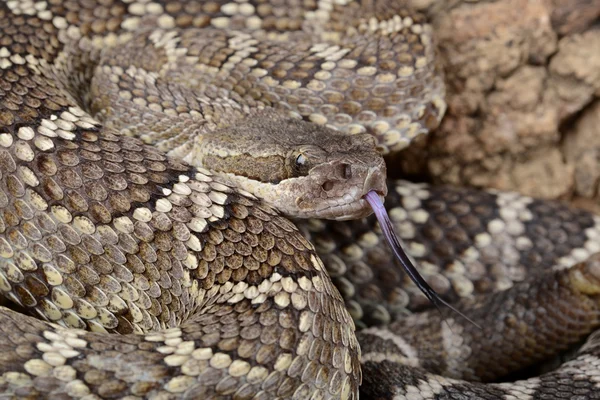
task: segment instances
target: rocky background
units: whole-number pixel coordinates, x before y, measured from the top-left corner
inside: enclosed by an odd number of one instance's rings
[[[413,5],[429,15],[437,36],[440,59],[446,74],[448,110],[441,126],[434,133],[423,137],[397,157],[398,169],[390,173],[399,176],[410,176],[431,182],[512,190],[539,198],[566,200],[578,206],[600,213],[600,0],[530,0],[464,1],[409,0]]]

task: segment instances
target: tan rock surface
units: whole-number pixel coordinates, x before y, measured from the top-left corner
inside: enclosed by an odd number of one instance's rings
[[[448,110],[440,128],[400,156],[403,172],[428,177],[435,182],[513,190],[537,197],[571,199],[580,204],[600,204],[600,116],[600,24],[600,0],[554,0],[446,1],[412,0],[413,4],[430,13],[446,74]]]

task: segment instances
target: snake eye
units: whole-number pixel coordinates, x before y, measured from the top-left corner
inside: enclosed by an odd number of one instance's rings
[[[293,165],[292,169],[293,171],[293,175],[297,177],[302,176],[307,176],[311,167],[309,162],[309,158],[304,154],[300,153],[293,160]]]
[[[304,167],[307,163],[308,161],[307,157],[302,154],[298,155],[295,161],[297,167],[300,168]]]

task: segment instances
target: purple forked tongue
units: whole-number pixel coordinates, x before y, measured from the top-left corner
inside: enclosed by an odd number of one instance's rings
[[[378,194],[374,191],[370,191],[365,196],[365,198],[373,210],[388,244],[403,268],[415,284],[436,307],[441,313],[440,305],[444,305],[449,308],[474,325],[481,329],[481,327],[469,318],[456,309],[440,297],[429,285],[419,273],[402,248],[398,240],[393,227],[386,210]]]

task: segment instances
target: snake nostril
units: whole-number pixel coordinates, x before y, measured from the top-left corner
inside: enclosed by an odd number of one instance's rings
[[[334,183],[331,181],[326,181],[326,182],[322,184],[322,186],[323,190],[328,191],[332,190],[334,186]]]

